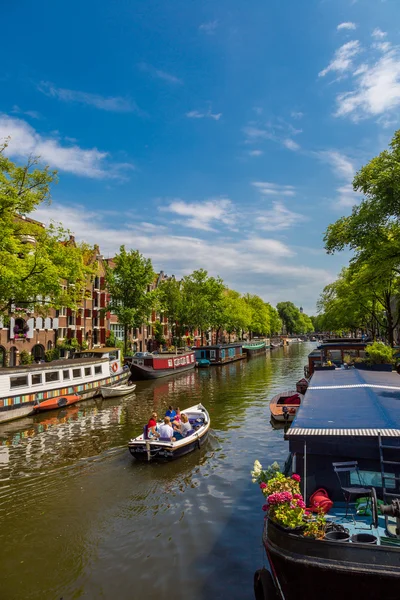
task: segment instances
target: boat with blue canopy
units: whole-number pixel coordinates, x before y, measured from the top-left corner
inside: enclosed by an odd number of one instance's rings
[[[323,539],[308,538],[302,532],[283,527],[270,517],[266,518],[263,539],[275,585],[274,598],[318,600],[322,598],[339,598],[343,600],[359,598],[394,600],[399,598],[400,574],[400,376],[396,373],[338,369],[323,371],[315,371],[292,426],[285,433],[290,452],[285,472],[289,476],[295,473],[301,476],[302,495],[308,507],[316,493],[325,494],[331,507],[326,515],[327,525]]]

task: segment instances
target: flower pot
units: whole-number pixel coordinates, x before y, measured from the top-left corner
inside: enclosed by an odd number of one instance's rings
[[[333,365],[329,366],[316,366],[314,367],[314,371],[330,370],[334,370],[336,369],[336,365]]]
[[[335,542],[349,542],[350,538],[349,534],[343,531],[330,531],[325,534],[324,539],[328,541]]]
[[[390,364],[370,364],[362,362],[356,362],[354,365],[356,369],[365,370],[375,371],[386,372],[391,372],[392,370],[392,365]]]
[[[371,545],[377,544],[377,537],[371,534],[367,533],[362,533],[360,534],[356,534],[351,537],[351,541],[354,543],[368,544]]]

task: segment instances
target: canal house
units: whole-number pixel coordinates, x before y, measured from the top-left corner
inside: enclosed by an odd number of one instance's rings
[[[221,365],[245,358],[246,354],[243,351],[243,347],[242,343],[232,343],[228,344],[222,344],[194,347],[196,360],[203,359],[209,360],[211,365]]]

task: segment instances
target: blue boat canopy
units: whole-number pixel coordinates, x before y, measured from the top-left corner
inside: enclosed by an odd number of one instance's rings
[[[339,369],[335,370],[317,371],[313,374],[311,381],[296,417],[286,435],[286,439],[292,440],[312,436],[371,436],[376,437],[380,432],[383,436],[400,437],[400,376],[395,372],[381,372],[352,369]]]

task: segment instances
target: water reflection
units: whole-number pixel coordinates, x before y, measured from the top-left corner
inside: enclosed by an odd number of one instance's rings
[[[10,600],[25,598],[35,600],[78,597],[131,599],[142,598],[145,589],[147,599],[182,598],[252,598],[252,572],[261,565],[261,530],[260,499],[250,482],[249,472],[256,457],[265,463],[285,460],[287,451],[282,431],[270,428],[268,401],[279,389],[291,387],[302,374],[309,346],[298,344],[249,361],[242,361],[223,367],[185,373],[175,378],[138,383],[134,394],[122,399],[83,402],[70,408],[35,416],[0,426],[0,556],[3,572],[1,597]],[[169,404],[183,408],[201,401],[210,411],[212,428],[207,445],[171,464],[145,464],[133,461],[127,450],[126,440],[140,432],[150,413],[155,409],[161,414]]]

